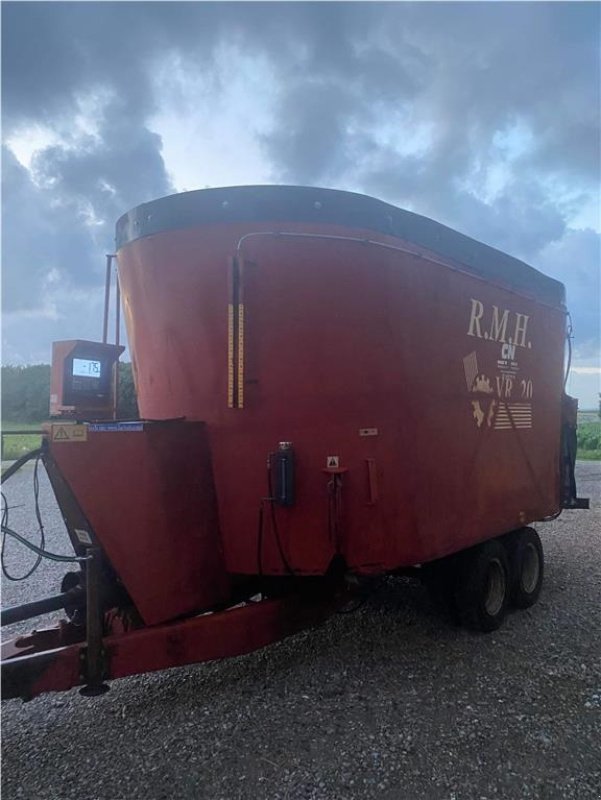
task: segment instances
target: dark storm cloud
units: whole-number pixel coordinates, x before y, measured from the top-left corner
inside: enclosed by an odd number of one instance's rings
[[[45,276],[52,270],[56,275],[74,286],[93,286],[101,280],[103,253],[112,251],[114,220],[127,208],[145,199],[165,194],[169,189],[160,152],[160,138],[142,126],[133,126],[118,119],[101,129],[101,138],[88,148],[77,148],[72,151],[58,146],[45,148],[34,158],[31,174],[20,165],[9,150],[3,146],[3,201],[2,216],[3,238],[3,293],[5,309],[12,311],[38,307],[43,297]]]
[[[412,207],[417,211],[458,229],[467,234],[527,260],[533,259],[543,246],[562,237],[566,229],[565,216],[557,205],[534,180],[515,181],[498,193],[492,203],[485,202],[464,189],[461,184],[454,182],[452,172],[435,158],[429,159],[403,157],[384,151],[378,158],[380,165],[364,174],[363,181],[366,191],[388,200]],[[440,173],[448,171],[449,175],[444,180]]]
[[[61,147],[48,147],[35,157],[33,163],[33,173],[38,181],[49,188],[52,194],[69,198],[83,205],[89,203],[98,217],[103,223],[114,220],[123,210],[138,202],[139,198],[154,197],[169,189],[160,152],[160,137],[141,126],[135,126],[127,119],[117,115],[101,128],[100,140],[89,149],[82,148],[71,152]]]
[[[280,108],[281,117],[287,124],[279,126],[275,132],[262,138],[267,145],[272,159],[281,164],[294,164],[294,170],[284,170],[284,175],[300,182],[314,183],[335,181],[336,177],[344,173],[351,165],[347,133],[347,127],[353,119],[357,109],[354,93],[344,86],[320,81],[303,82],[298,85],[289,87]],[[296,176],[303,175],[302,181]]]
[[[3,35],[2,40],[2,94],[5,128],[33,118],[42,122],[55,121],[56,117],[74,108],[77,93],[99,85],[115,88],[122,101],[119,111],[123,115],[138,119],[155,106],[148,73],[159,57],[172,49],[195,46],[198,56],[206,43],[219,29],[219,10],[211,4],[199,6],[176,3],[35,2],[31,3],[8,2],[2,4]]]
[[[353,165],[352,182],[365,191],[433,217],[545,269],[550,264],[555,275],[567,284],[569,302],[577,319],[579,340],[587,349],[599,349],[599,303],[594,288],[599,272],[599,236],[593,231],[569,232],[568,221],[584,197],[597,196],[600,176],[599,81],[600,7],[595,4],[424,3],[380,6],[370,23],[358,19],[345,31],[347,47],[338,61],[316,46],[309,47],[305,61],[290,69],[297,77],[292,89],[282,97],[275,132],[265,140],[282,178],[292,181],[310,180],[344,186],[346,166]],[[429,124],[433,141],[426,153],[406,154],[377,142],[378,128],[403,110],[396,128],[397,141],[411,140],[418,123]],[[510,174],[505,185],[486,202],[467,188],[483,189],[488,167],[509,159]],[[371,71],[358,52],[348,61],[349,41],[371,55]],[[562,186],[578,196],[571,204],[562,194]],[[512,138],[514,142],[504,149],[499,134]],[[572,253],[578,242],[577,269],[573,268]],[[316,92],[315,73],[324,77]],[[294,102],[307,94],[309,102]],[[380,63],[372,54],[382,54]]]
[[[576,355],[583,358],[596,359],[599,367],[599,344],[601,337],[601,271],[599,267],[601,260],[601,237],[597,232],[590,229],[568,231],[562,239],[547,246],[540,254],[540,268],[552,276],[566,283],[568,287],[568,307],[572,310],[572,314],[576,347]]]
[[[599,5],[587,3],[3,3],[2,86],[4,136],[9,137],[25,125],[42,124],[60,132],[62,142],[37,154],[31,176],[8,156],[4,168],[4,240],[5,307],[17,309],[39,305],[45,274],[52,267],[78,285],[97,282],[103,252],[111,248],[114,220],[131,206],[171,191],[158,137],[148,129],[148,120],[162,102],[155,89],[157,70],[170,56],[189,77],[204,76],[219,93],[221,79],[214,55],[225,41],[242,55],[266,58],[276,79],[277,95],[272,128],[260,141],[278,179],[360,189],[434,217],[537,264],[537,254],[566,237],[567,207],[547,186],[550,179],[570,186],[571,192],[596,192],[599,175]],[[465,190],[465,181],[484,182],[488,164],[505,157],[494,136],[517,125],[527,133],[527,147],[513,155],[513,178],[487,202]],[[72,120],[86,102],[99,111],[94,133],[69,139]],[[430,130],[429,148],[408,153],[395,147],[413,139],[422,124]],[[567,276],[583,287],[597,265],[591,250],[583,255],[582,276]],[[391,125],[394,145],[381,142],[379,130]]]
[[[189,73],[211,72],[213,52],[220,42],[224,30],[244,47],[249,38],[274,42],[273,51],[278,53],[280,38],[269,33],[278,20],[264,10],[255,16],[246,4],[132,3],[3,3],[2,8],[2,78],[3,132],[6,140],[27,126],[40,125],[60,133],[60,144],[47,147],[34,158],[31,177],[7,154],[3,176],[4,218],[3,264],[4,310],[37,309],[42,300],[45,275],[52,269],[81,286],[99,281],[103,253],[112,250],[115,220],[132,206],[172,191],[161,153],[161,139],[147,128],[148,117],[158,107],[152,84],[156,66],[169,55],[187,55]],[[96,130],[86,137],[73,130],[73,121],[84,107],[94,110]]]
[[[538,146],[530,157],[539,167],[573,172],[591,182],[597,179],[599,168],[599,8],[596,4],[528,3],[442,3],[376,5],[369,18],[358,17],[340,31],[346,36],[345,45],[337,47],[335,25],[330,28],[333,37],[329,47],[322,39],[308,44],[305,58],[290,66],[309,87],[317,73],[333,85],[342,80],[347,87],[360,84],[364,94],[364,113],[368,113],[377,96],[382,94],[391,105],[382,109],[384,115],[416,99],[418,114],[436,123],[437,135],[434,151],[429,156],[436,164],[431,169],[443,182],[465,170],[474,156],[489,147],[494,133],[521,118],[531,127]],[[309,105],[298,115],[297,130],[305,131],[308,139],[319,139],[317,119],[322,111]],[[289,157],[280,160],[280,166],[289,176],[300,180],[304,163]],[[356,48],[372,48],[371,70],[366,69],[366,60]],[[280,122],[283,128],[287,115],[287,98],[283,97]],[[380,53],[382,60],[375,69],[373,53]],[[408,69],[412,82],[398,79]]]
[[[9,150],[2,147],[2,180],[3,186],[2,231],[3,264],[2,285],[5,308],[12,311],[21,311],[41,307],[44,302],[46,281],[55,269],[64,274],[70,273],[78,285],[90,285],[97,277],[93,259],[96,255],[93,238],[89,229],[78,223],[79,209],[74,201],[58,204],[53,202],[53,193],[41,191],[32,181],[28,171],[20,165]]]
[[[61,144],[44,148],[33,161],[31,177],[6,154],[3,167],[3,286],[4,308],[10,311],[37,308],[43,300],[45,274],[54,269],[67,284],[94,286],[101,278],[103,254],[112,250],[114,221],[127,207],[168,192],[171,188],[160,152],[161,140],[144,126],[153,103],[144,55],[136,45],[129,50],[125,33],[134,20],[134,7],[127,6],[115,13],[109,4],[9,3],[3,5],[2,77],[3,133],[8,139],[20,126],[36,123],[61,132]],[[93,106],[95,93],[103,104],[93,135],[76,137],[71,126],[83,102]],[[159,36],[150,24],[145,34],[148,46]]]

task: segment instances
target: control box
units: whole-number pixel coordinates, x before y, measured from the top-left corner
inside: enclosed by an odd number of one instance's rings
[[[81,340],[69,340],[53,342],[50,396],[50,417],[70,417],[76,419],[113,419],[116,405],[115,390],[115,365],[125,348],[119,345]]]

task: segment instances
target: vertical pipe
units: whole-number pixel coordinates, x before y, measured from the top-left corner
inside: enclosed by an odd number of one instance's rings
[[[118,271],[115,272],[116,280],[116,301],[115,324],[115,344],[119,345],[120,343],[120,287]]]
[[[108,321],[109,317],[110,295],[111,273],[111,268],[113,255],[107,253],[106,258],[105,294],[104,303],[104,308],[103,329],[102,342],[106,344],[108,337]]]
[[[115,344],[119,346],[120,342],[120,287],[118,270],[115,271],[116,295],[115,326]],[[114,391],[113,414],[113,419],[118,419],[119,385],[119,358],[117,358],[114,367]]]
[[[103,616],[100,595],[100,549],[95,547],[87,548],[86,577],[86,654],[85,675],[86,685],[79,691],[82,695],[93,696],[105,693],[109,687],[103,683]]]

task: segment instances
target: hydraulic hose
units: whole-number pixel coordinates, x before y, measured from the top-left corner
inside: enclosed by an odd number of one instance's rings
[[[7,468],[0,477],[0,484],[2,484],[14,474],[28,461],[39,456],[42,452],[41,448],[27,452]]]

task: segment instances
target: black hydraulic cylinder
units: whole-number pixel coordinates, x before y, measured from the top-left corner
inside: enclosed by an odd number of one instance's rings
[[[81,606],[85,604],[85,593],[81,588],[77,587],[67,592],[41,599],[33,602],[7,608],[2,610],[0,616],[2,627],[42,615],[57,610],[65,608],[68,606]]]

